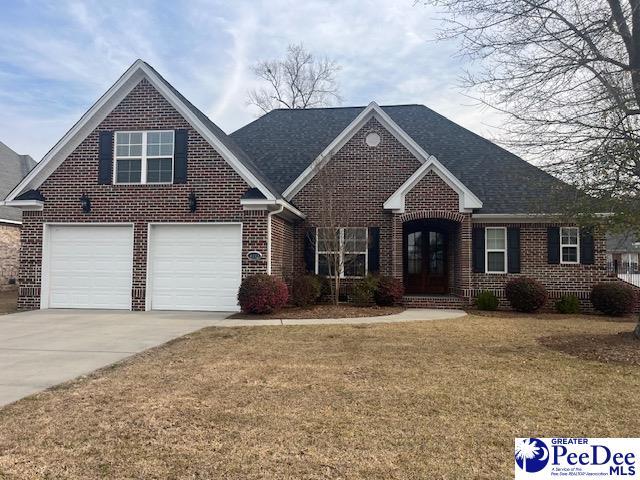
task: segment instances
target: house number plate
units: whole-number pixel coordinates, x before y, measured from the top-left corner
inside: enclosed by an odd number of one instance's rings
[[[247,253],[247,258],[254,261],[260,260],[262,257],[263,256],[261,252],[257,251],[251,251]]]

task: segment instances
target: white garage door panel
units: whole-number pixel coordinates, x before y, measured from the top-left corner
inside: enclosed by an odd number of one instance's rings
[[[131,226],[50,226],[48,232],[48,272],[49,308],[86,308],[131,309],[132,255],[133,230]]]
[[[150,266],[151,308],[158,310],[195,310],[224,311],[237,310],[237,294],[241,277],[241,266],[242,244],[240,225],[168,225],[151,227]]]

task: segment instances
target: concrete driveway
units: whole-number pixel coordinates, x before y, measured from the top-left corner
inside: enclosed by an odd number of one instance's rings
[[[40,310],[0,316],[0,405],[7,404],[33,393],[93,371],[144,350],[201,328],[218,324],[230,314],[211,312],[133,312],[88,310]]]

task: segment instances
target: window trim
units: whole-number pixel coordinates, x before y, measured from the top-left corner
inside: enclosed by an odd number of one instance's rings
[[[560,227],[559,233],[560,255],[560,263],[563,264],[573,265],[580,264],[580,227]],[[563,229],[575,229],[577,233],[576,236],[576,244],[567,244],[563,243]],[[563,257],[563,248],[565,247],[576,248],[576,261],[565,261]]]
[[[114,132],[113,163],[113,185],[170,185],[174,183],[175,165],[175,130],[123,130]],[[147,136],[148,133],[172,133],[171,172],[171,181],[165,182],[147,182],[148,159],[165,159],[170,157],[166,155],[147,155],[147,145],[148,147]],[[118,134],[142,133],[141,156],[117,156],[117,148],[118,144],[117,139]],[[141,162],[141,182],[117,182],[117,168],[118,160],[137,160],[139,158]]]
[[[508,248],[507,227],[485,227],[485,273],[492,274],[506,274],[508,271]],[[502,249],[488,248],[488,230],[502,230],[504,233],[504,248]],[[488,260],[489,256],[489,253],[497,253],[504,253],[504,267],[502,271],[494,270],[489,270],[489,264]]]
[[[336,227],[339,231],[339,240],[341,256],[340,265],[341,272],[340,270],[339,278],[346,279],[357,279],[366,277],[368,274],[368,263],[369,227]],[[357,229],[365,231],[365,247],[364,251],[356,252],[347,252],[344,250],[345,240],[344,233],[345,229]],[[364,255],[365,257],[364,267],[366,268],[363,276],[345,276],[344,271],[345,262],[344,259],[344,255]],[[315,274],[319,276],[319,254],[331,254],[334,252],[322,250],[321,252],[318,247],[319,243],[319,230],[320,230],[332,227],[316,227],[315,235]],[[326,277],[331,277],[331,275],[327,275]]]

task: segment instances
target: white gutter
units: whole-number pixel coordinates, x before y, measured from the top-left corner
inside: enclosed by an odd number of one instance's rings
[[[272,216],[276,214],[282,213],[284,209],[284,204],[281,204],[278,209],[275,210],[268,213],[267,220],[267,274],[271,276],[271,268],[272,260],[271,262],[272,240]]]
[[[277,206],[281,206],[285,208],[296,216],[303,219],[307,216],[301,212],[290,204],[284,200],[280,199],[275,200],[261,199],[241,199],[240,204],[246,207],[267,207],[273,205]]]

